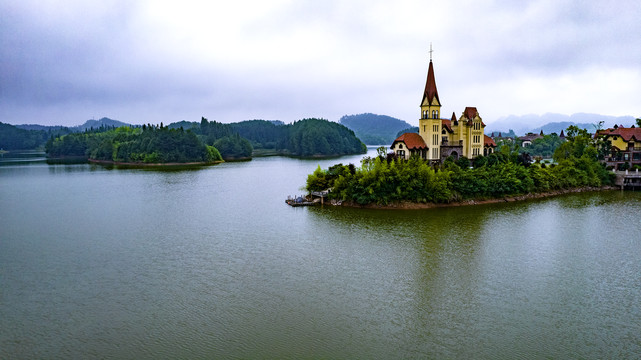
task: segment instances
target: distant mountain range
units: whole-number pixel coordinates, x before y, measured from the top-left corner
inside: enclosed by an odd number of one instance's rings
[[[602,120],[604,128],[609,128],[615,125],[623,125],[628,127],[636,123],[634,116],[610,116],[597,114],[579,113],[568,115],[549,113],[541,115],[533,115],[535,114],[517,116],[513,115],[501,118],[487,125],[485,132],[487,134],[502,132],[507,134],[511,128],[517,135],[522,135],[530,132],[539,133],[542,129],[545,135],[554,132],[558,134],[561,130],[565,130],[568,126],[573,125],[586,129],[591,132],[595,131],[595,126]]]
[[[92,128],[96,129],[102,126],[109,127],[113,127],[128,126],[132,125],[120,121],[111,119],[106,117],[104,117],[98,120],[90,119],[92,120],[87,120],[84,124],[72,127],[68,127],[68,129],[74,132],[81,132]],[[45,131],[54,130],[59,130],[65,127],[57,125],[55,126],[48,126],[33,124],[24,124],[22,125],[16,125],[14,126],[21,129],[30,130],[41,130]]]

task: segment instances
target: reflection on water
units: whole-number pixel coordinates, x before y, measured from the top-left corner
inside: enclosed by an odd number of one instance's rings
[[[16,151],[11,151],[4,153],[0,153],[0,166],[16,165],[20,164],[23,165],[33,163],[43,162],[46,160],[44,152],[35,150],[18,150]]]
[[[641,193],[610,192],[572,195],[528,202],[411,211],[367,210],[335,207],[293,208],[284,205],[285,195],[298,193],[307,175],[320,163],[323,169],[337,160],[304,160],[273,157],[238,163],[226,163],[193,171],[150,171],[139,169],[111,169],[90,165],[45,165],[0,167],[0,212],[0,358],[493,358],[637,358],[641,353],[641,312],[641,239],[635,234],[641,211]],[[358,162],[357,156],[341,162]]]

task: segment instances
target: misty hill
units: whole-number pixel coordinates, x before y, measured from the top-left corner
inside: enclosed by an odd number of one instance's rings
[[[104,117],[98,120],[88,120],[82,125],[77,126],[70,128],[74,131],[78,131],[79,132],[87,130],[92,128],[97,129],[102,126],[107,127],[114,127],[129,126],[131,125],[120,121],[111,119],[106,117]]]
[[[25,130],[40,131],[46,131],[44,132],[53,131],[57,131],[66,130],[70,131],[68,128],[60,125],[50,126],[41,125],[37,124],[23,124],[19,125],[12,125],[17,128]]]
[[[412,127],[412,125],[402,120],[388,116],[369,113],[354,115],[344,115],[339,121],[339,123],[354,131],[357,137],[366,144],[372,145],[391,144],[395,139],[398,132]]]
[[[602,121],[604,122],[603,127],[606,128],[613,127],[615,124],[627,126],[632,126],[635,122],[634,116],[612,116],[596,114],[582,113],[576,113],[571,115],[567,115],[552,113],[547,113],[542,115],[538,115],[532,114],[519,116],[515,115],[499,118],[498,120],[487,125],[485,132],[487,134],[502,132],[508,132],[510,128],[518,135],[522,135],[530,132],[537,133],[542,130],[546,134],[556,132],[557,134],[572,124],[589,131],[594,132],[594,125]]]

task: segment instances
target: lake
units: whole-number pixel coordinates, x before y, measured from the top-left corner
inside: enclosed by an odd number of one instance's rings
[[[369,210],[335,207],[292,208],[283,203],[287,196],[300,194],[308,172],[337,163],[357,163],[362,156],[315,160],[269,157],[190,170],[111,169],[95,165],[48,165],[35,155],[18,162],[6,157],[0,162],[0,358],[104,358],[108,359],[207,358],[438,358],[512,359],[517,358],[640,358],[641,350],[641,192],[615,191],[567,195],[534,201],[419,210]]]

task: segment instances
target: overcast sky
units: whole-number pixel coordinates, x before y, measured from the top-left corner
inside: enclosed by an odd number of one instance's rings
[[[426,78],[431,41],[438,90],[444,115],[460,114],[466,106],[476,106],[487,124],[507,115],[584,112],[641,117],[641,1],[567,1],[561,0],[521,1],[318,0],[302,1],[272,0],[180,1],[92,1],[0,0],[0,122],[16,124],[28,123],[78,125],[91,118],[108,117],[134,124],[200,120],[201,116],[226,123],[252,119],[276,119],[288,122],[313,116],[338,121],[341,116],[367,112],[390,115],[418,125],[419,107]]]

